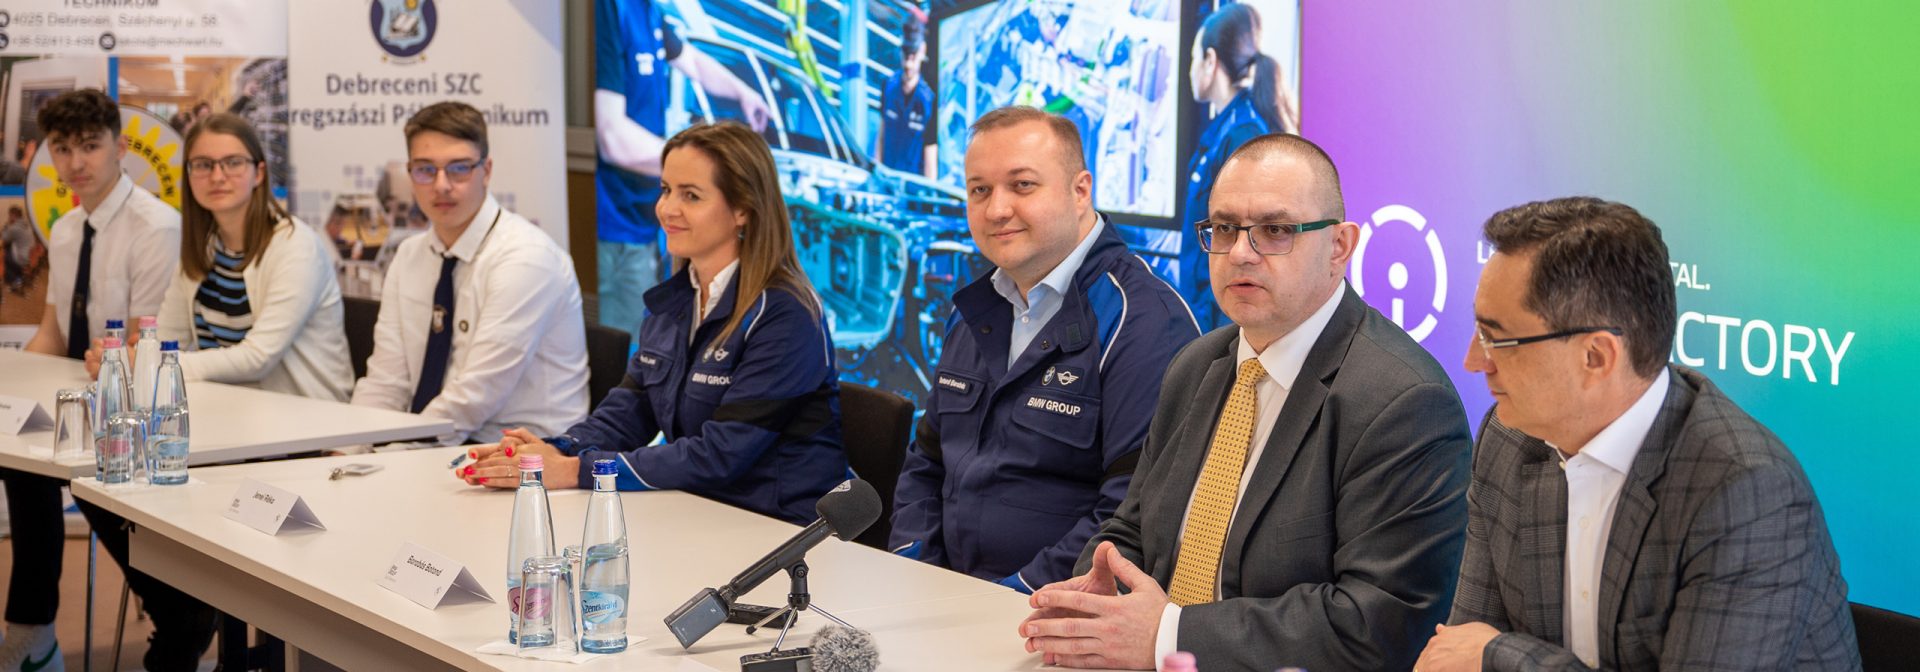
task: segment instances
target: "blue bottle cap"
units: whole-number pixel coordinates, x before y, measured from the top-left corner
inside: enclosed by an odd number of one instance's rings
[[[609,476],[617,474],[614,460],[608,459],[602,459],[593,461],[593,475],[598,476],[604,475]]]
[[[124,321],[119,319],[110,319],[106,321],[106,329],[124,329]]]
[[[160,351],[163,352],[178,351],[179,347],[178,341],[168,340],[160,342]]]

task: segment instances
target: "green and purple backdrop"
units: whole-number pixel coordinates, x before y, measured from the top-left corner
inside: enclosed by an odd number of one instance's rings
[[[1915,254],[1920,248],[1920,130],[1920,52],[1912,47],[1920,6],[1906,3],[1672,2],[1546,3],[1489,1],[1434,3],[1341,0],[1306,3],[1303,14],[1302,113],[1305,134],[1327,148],[1341,168],[1350,218],[1370,229],[1363,261],[1350,270],[1368,301],[1415,333],[1449,369],[1475,421],[1492,403],[1480,378],[1462,369],[1482,248],[1478,228],[1493,211],[1523,202],[1564,195],[1594,195],[1631,204],[1662,226],[1678,271],[1681,331],[1674,357],[1703,371],[1793,448],[1817,488],[1855,600],[1908,613],[1920,612],[1920,582],[1912,577],[1920,546],[1920,517],[1912,500],[1920,490],[1914,389],[1920,376],[1920,309]]]

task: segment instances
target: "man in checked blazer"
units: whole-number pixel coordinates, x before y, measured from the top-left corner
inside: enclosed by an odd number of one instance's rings
[[[1703,375],[1666,362],[1675,333],[1675,297],[1666,248],[1657,226],[1626,205],[1589,198],[1566,198],[1517,206],[1492,216],[1483,235],[1497,250],[1484,267],[1475,300],[1476,342],[1467,349],[1466,368],[1482,373],[1497,403],[1484,422],[1474,456],[1467,546],[1449,626],[1438,627],[1417,665],[1419,672],[1598,669],[1857,670],[1861,666],[1840,567],[1818,502],[1800,465],[1777,437],[1741,410]]]
[[[1319,148],[1297,136],[1274,134],[1249,141],[1222,165],[1202,232],[1215,296],[1232,323],[1189,344],[1170,364],[1132,484],[1121,505],[1090,541],[1071,579],[1046,586],[1030,599],[1036,610],[1020,627],[1029,649],[1063,666],[1150,669],[1172,650],[1193,652],[1204,670],[1404,670],[1412,664],[1421,642],[1448,612],[1464,537],[1470,442],[1464,410],[1444,370],[1406,332],[1362,301],[1344,282],[1344,271],[1359,237],[1356,224],[1344,222],[1334,165]]]

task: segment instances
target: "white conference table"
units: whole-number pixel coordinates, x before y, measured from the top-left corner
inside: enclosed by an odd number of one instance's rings
[[[632,548],[632,580],[628,632],[645,640],[578,666],[475,653],[476,647],[504,638],[508,623],[504,571],[512,491],[471,487],[451,477],[449,466],[459,447],[416,451],[197,468],[185,486],[101,486],[90,479],[75,481],[75,495],[125,517],[136,525],[130,546],[134,566],[282,639],[289,645],[345,669],[590,670],[737,670],[740,655],[771,649],[777,631],[745,634],[743,625],[722,625],[689,650],[683,650],[663,624],[664,617],[703,587],[716,587],[797,532],[797,526],[677,491],[622,494]],[[1043,667],[1039,655],[1026,653],[1016,625],[1029,613],[1025,596],[1004,587],[831,537],[808,554],[810,592],[816,604],[875,635],[885,670],[1029,670]],[[424,608],[376,584],[403,543],[412,542],[464,564],[495,599]],[[224,517],[238,484],[251,477],[301,495],[327,529],[296,526],[272,537]],[[575,490],[550,493],[556,540],[561,546],[580,542],[587,492]],[[789,581],[780,573],[742,600],[770,606],[784,605]],[[800,619],[785,646],[804,646],[828,620],[809,613]],[[371,475],[328,480],[333,467],[356,462],[379,464],[384,469]]]
[[[447,420],[197,380],[187,384],[193,444],[189,456],[190,466],[276,456],[362,444],[430,438],[453,431]],[[59,390],[84,387],[89,381],[83,363],[74,359],[0,349],[0,394],[37,401],[53,417],[55,395]],[[0,435],[0,466],[61,479],[94,475],[95,462],[91,451],[56,461],[53,454],[54,432],[50,429],[36,429],[13,436]]]

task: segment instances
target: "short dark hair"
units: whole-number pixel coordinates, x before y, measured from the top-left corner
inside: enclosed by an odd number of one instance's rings
[[[1271,133],[1253,138],[1234,150],[1222,164],[1220,170],[1224,170],[1225,165],[1236,160],[1254,160],[1280,155],[1296,156],[1305,159],[1321,183],[1320,204],[1327,217],[1345,220],[1344,201],[1337,167],[1327,152],[1316,144],[1297,134],[1283,133]],[[1210,213],[1195,213],[1195,217],[1206,217]]]
[[[99,89],[86,88],[64,93],[49,101],[38,113],[37,124],[44,137],[51,138],[56,135],[71,138],[86,137],[103,130],[116,137],[121,131],[121,115],[117,104]]]
[[[925,26],[921,21],[909,16],[902,28],[900,45],[903,58],[912,57],[925,43]]]
[[[1514,206],[1494,214],[1484,225],[1484,237],[1499,253],[1535,255],[1524,304],[1556,331],[1582,327],[1614,327],[1622,330],[1634,371],[1644,377],[1654,376],[1666,363],[1676,331],[1676,299],[1668,252],[1659,227],[1630,206],[1593,197],[1566,197]]]
[[[457,139],[475,143],[482,159],[488,156],[487,126],[484,114],[467,103],[456,101],[444,101],[423,107],[409,118],[404,127],[404,134],[409,143],[420,133],[431,131],[441,133]]]
[[[1007,106],[990,111],[975,120],[969,128],[969,140],[983,132],[1008,128],[1025,122],[1039,122],[1044,124],[1062,145],[1064,165],[1071,176],[1087,169],[1084,154],[1084,146],[1078,127],[1064,117],[1029,106]]]

